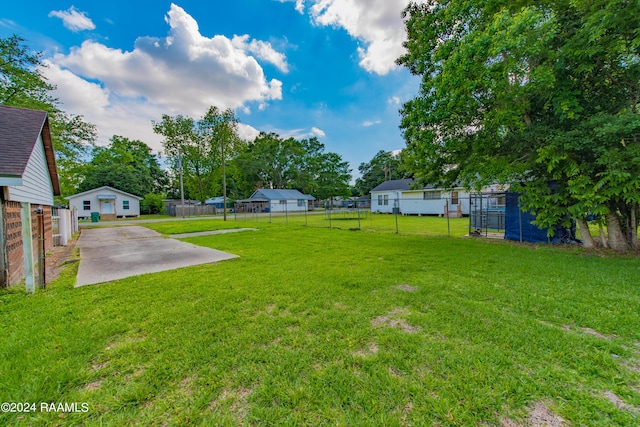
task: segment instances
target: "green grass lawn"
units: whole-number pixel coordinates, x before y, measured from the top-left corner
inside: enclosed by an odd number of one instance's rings
[[[579,249],[523,245],[477,239],[431,237],[240,221],[200,220],[145,225],[166,234],[215,228],[256,227],[258,231],[190,238],[186,241],[240,255],[236,260],[135,277],[101,285],[72,289],[77,265],[72,265],[46,290],[27,297],[21,288],[0,292],[0,401],[88,403],[87,413],[0,413],[0,425],[68,425],[141,426],[208,425],[495,426],[528,425],[533,409],[562,417],[564,425],[637,426],[640,421],[640,260],[590,255]]]

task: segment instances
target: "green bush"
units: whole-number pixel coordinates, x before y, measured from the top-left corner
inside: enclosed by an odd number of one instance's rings
[[[140,205],[141,214],[163,214],[165,209],[163,200],[167,197],[163,194],[150,193],[146,194]]]

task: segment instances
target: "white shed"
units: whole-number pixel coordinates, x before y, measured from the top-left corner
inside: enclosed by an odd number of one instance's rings
[[[140,214],[140,201],[144,198],[107,186],[97,188],[70,196],[65,198],[69,201],[69,208],[73,211],[77,212],[78,218],[89,218],[93,212],[100,213],[100,220],[111,220],[120,217],[138,217]]]
[[[316,199],[313,196],[304,194],[297,190],[289,189],[259,189],[254,192],[250,198],[236,201],[245,211],[262,212],[283,212],[308,211],[311,202]]]

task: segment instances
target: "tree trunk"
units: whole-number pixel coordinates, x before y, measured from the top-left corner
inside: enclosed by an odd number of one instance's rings
[[[578,218],[576,221],[579,227],[582,241],[584,248],[590,249],[595,247],[595,243],[588,227],[587,221],[582,218]]]
[[[637,214],[637,210],[638,205],[635,203],[633,203],[630,214],[630,226],[631,246],[633,250],[637,252],[639,249],[639,245],[637,232],[638,226]]]
[[[606,235],[601,221],[603,221],[600,218],[599,223],[599,230],[601,243],[603,248],[608,249],[609,247],[607,243]]]
[[[618,252],[626,252],[629,250],[629,246],[622,230],[617,213],[615,211],[611,211],[606,215],[607,222],[608,240],[609,246],[613,249]]]

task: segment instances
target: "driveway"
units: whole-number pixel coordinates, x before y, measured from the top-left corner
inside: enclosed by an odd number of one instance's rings
[[[77,276],[76,287],[106,282],[147,273],[152,273],[236,258],[239,256],[203,247],[164,237],[155,231],[139,226],[122,226],[110,228],[83,229],[77,244],[80,250],[80,263]]]

